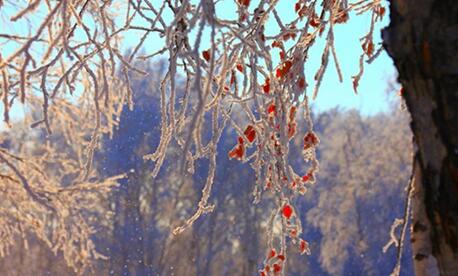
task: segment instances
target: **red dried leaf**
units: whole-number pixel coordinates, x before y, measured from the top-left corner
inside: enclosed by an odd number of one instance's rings
[[[276,77],[278,78],[282,78],[286,76],[289,72],[293,64],[291,60],[285,60],[276,70]]]
[[[243,159],[245,152],[244,140],[243,137],[238,137],[238,144],[228,153],[229,158],[233,158],[239,160],[243,160]]]
[[[366,52],[369,57],[372,56],[374,49],[374,45],[372,41],[371,41],[368,43],[367,50]]]
[[[270,80],[268,77],[265,82],[262,86],[263,92],[267,94],[269,94],[270,90]]]
[[[248,7],[250,4],[250,0],[238,0],[238,3],[243,6]]]
[[[296,13],[300,11],[299,10],[301,9],[301,3],[299,2],[298,1],[295,5],[295,11]]]
[[[285,261],[286,257],[283,255],[278,255],[277,258],[283,261]]]
[[[248,125],[245,130],[244,133],[245,136],[250,143],[254,141],[256,137],[256,132],[253,126],[252,125]]]
[[[306,150],[312,147],[317,145],[319,143],[319,139],[318,138],[314,132],[308,132],[304,137],[304,150]]]
[[[236,145],[229,153],[229,157],[232,158],[240,160],[242,160],[244,155],[244,149],[243,145]]]
[[[287,218],[287,220],[288,218],[289,220],[293,213],[293,210],[291,206],[287,204],[286,203],[282,210],[282,212],[283,216]]]
[[[210,52],[210,50],[204,50],[202,53],[203,58],[208,62],[209,61],[211,57]]]
[[[280,41],[274,40],[276,41],[273,41],[271,46],[274,48],[282,48],[283,44],[281,41]]]
[[[276,273],[281,272],[281,266],[278,264],[273,264],[273,271]]]
[[[270,259],[276,256],[276,252],[275,249],[271,249],[271,251],[270,251],[268,259]]]
[[[243,70],[243,65],[239,63],[236,65],[236,69],[242,73],[243,73],[244,69]]]
[[[301,178],[303,182],[313,182],[315,181],[315,177],[314,172],[315,171],[311,170],[306,173],[308,174],[306,174]]]
[[[285,74],[289,72],[289,71],[292,66],[292,61],[290,60],[288,60],[284,62],[283,65],[283,69],[285,70]]]
[[[307,182],[309,179],[309,175],[307,174],[303,176],[302,175],[302,180],[303,182]]]
[[[284,60],[286,56],[286,55],[284,51],[280,51],[279,53],[281,60]]]
[[[385,13],[386,9],[384,7],[380,6],[379,5],[376,9],[375,7],[375,12],[378,16],[383,17]]]
[[[320,21],[315,15],[310,21],[310,25],[315,28],[319,27],[320,25]]]
[[[368,57],[371,57],[374,51],[374,45],[372,41],[370,40],[368,40],[362,44],[362,47],[364,51]]]
[[[276,106],[274,102],[272,102],[267,108],[267,112],[269,116],[271,114],[276,115]]]
[[[369,44],[368,46],[367,44],[367,54],[368,56],[372,56],[372,55],[374,52],[374,43],[372,43],[372,40]]]

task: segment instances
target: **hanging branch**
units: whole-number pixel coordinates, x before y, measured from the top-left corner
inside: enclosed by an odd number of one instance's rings
[[[134,92],[130,80],[135,76],[150,78],[147,73],[137,67],[137,60],[151,60],[160,56],[167,58],[167,69],[159,84],[160,94],[161,133],[159,144],[153,152],[144,156],[144,160],[153,162],[151,175],[157,178],[165,162],[171,144],[176,142],[182,155],[175,164],[181,187],[194,173],[196,163],[202,160],[210,162],[195,213],[173,230],[174,234],[182,233],[203,215],[218,207],[209,202],[217,168],[216,157],[221,136],[229,130],[235,135],[234,144],[227,157],[236,161],[249,164],[255,172],[256,182],[253,186],[254,202],[259,202],[264,193],[271,194],[273,209],[269,224],[269,239],[261,274],[284,273],[289,242],[301,254],[310,254],[308,243],[304,240],[297,201],[316,183],[319,166],[316,151],[320,141],[313,128],[309,98],[317,97],[331,54],[340,83],[344,80],[335,46],[335,26],[350,21],[350,15],[368,13],[372,14],[369,31],[362,39],[363,52],[359,61],[359,72],[353,78],[355,92],[364,72],[364,61],[372,62],[382,49],[374,50],[373,37],[376,22],[381,20],[385,12],[380,0],[364,0],[349,4],[347,0],[298,1],[291,6],[292,20],[288,23],[278,10],[279,1],[260,0],[256,5],[248,0],[236,0],[233,4],[233,18],[219,18],[217,11],[221,2],[211,0],[189,1],[114,0],[110,1],[69,0],[55,1],[34,0],[6,9],[7,2],[0,1],[0,12],[6,12],[12,26],[22,31],[0,34],[0,41],[15,49],[10,55],[0,55],[1,95],[4,110],[3,121],[10,126],[10,111],[16,104],[15,99],[27,107],[40,108],[42,117],[33,119],[30,126],[37,131],[44,127],[48,139],[42,149],[49,157],[58,155],[51,138],[61,132],[65,144],[73,155],[59,166],[58,177],[45,173],[46,164],[41,159],[32,175],[25,174],[2,154],[1,159],[14,174],[15,179],[23,185],[33,202],[44,203],[43,197],[31,188],[36,179],[44,179],[46,195],[50,197],[58,220],[62,222],[72,213],[75,222],[85,225],[84,219],[77,214],[79,207],[66,205],[64,197],[88,190],[75,188],[72,193],[57,192],[60,182],[72,175],[72,185],[77,188],[95,178],[93,159],[103,134],[112,135],[124,106],[134,110]],[[321,63],[314,76],[314,86],[310,96],[307,80],[311,78],[305,66],[311,49],[318,47],[322,41]],[[303,167],[294,170],[289,161],[290,144],[297,137],[303,141]],[[139,36],[128,55],[123,53],[123,37],[132,38],[132,33]],[[99,190],[113,187],[115,180],[97,181]],[[162,44],[154,53],[141,54],[143,47],[148,51],[149,43]],[[75,265],[77,270],[87,267],[89,256],[81,257],[82,266]],[[213,132],[208,142],[203,134],[209,124]],[[71,264],[77,254],[73,251],[64,256]],[[279,28],[275,34],[265,28],[272,24]],[[88,239],[90,230],[84,230],[81,236]],[[36,23],[34,28],[25,24],[27,20]],[[273,231],[274,225],[281,225],[279,233]],[[298,114],[303,114],[304,120],[297,120]],[[212,118],[210,123],[206,122],[208,115]],[[62,236],[66,231],[61,224]],[[65,246],[56,242],[59,249]],[[24,33],[28,26],[30,35]],[[59,212],[61,206],[67,213]],[[98,256],[94,250],[91,257]]]
[[[383,253],[386,253],[390,246],[393,245],[396,247],[396,264],[392,271],[390,275],[393,276],[399,276],[401,267],[402,256],[405,239],[405,235],[407,231],[407,227],[409,220],[411,201],[414,190],[415,172],[416,162],[414,154],[412,154],[412,173],[409,180],[408,185],[406,189],[406,195],[403,214],[404,214],[402,219],[395,219],[391,227],[390,234],[390,240],[383,248]],[[399,238],[396,235],[395,230],[401,225],[401,232]]]

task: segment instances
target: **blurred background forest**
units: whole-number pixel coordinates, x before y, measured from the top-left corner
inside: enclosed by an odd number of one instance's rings
[[[128,177],[120,181],[120,185],[110,193],[99,193],[95,206],[81,215],[87,216],[93,230],[93,240],[98,252],[107,257],[96,260],[87,275],[256,275],[265,256],[266,226],[271,207],[268,199],[257,205],[253,204],[254,173],[247,165],[228,158],[227,154],[234,145],[236,135],[229,126],[219,142],[216,178],[210,201],[216,205],[215,211],[202,217],[188,230],[176,237],[170,232],[194,212],[204,183],[208,164],[204,162],[196,163],[196,175],[180,185],[175,169],[180,152],[172,146],[159,177],[153,180],[151,174],[152,164],[142,158],[158,146],[160,134],[159,84],[166,64],[143,64],[144,69],[153,73],[147,78],[131,75],[134,94],[134,109],[124,108],[118,128],[111,137],[106,136],[94,160],[100,178],[127,173]],[[303,238],[310,242],[312,256],[289,255],[287,262],[287,275],[389,275],[396,262],[396,253],[394,247],[383,253],[382,248],[389,240],[390,226],[396,218],[402,218],[407,185],[411,169],[411,134],[408,126],[409,118],[395,99],[389,112],[366,116],[355,110],[331,109],[314,115],[315,130],[321,138],[318,155],[321,165],[317,183],[295,206],[300,206],[304,231]],[[58,252],[56,256],[42,241],[28,235],[26,245],[18,236],[18,241],[0,261],[1,275],[75,275]],[[69,134],[55,132],[51,138],[47,138],[44,131],[16,123],[13,130],[3,131],[1,146],[15,152],[28,151],[40,155],[41,149],[51,142],[71,158],[71,148],[62,137]],[[409,241],[405,247],[401,275],[413,275]],[[301,140],[298,136],[291,146],[292,164],[297,167],[301,164]],[[11,143],[11,141],[35,141],[26,143]]]

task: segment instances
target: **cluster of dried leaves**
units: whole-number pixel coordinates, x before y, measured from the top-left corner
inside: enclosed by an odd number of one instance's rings
[[[153,175],[158,175],[171,142],[177,142],[183,153],[178,165],[183,180],[193,174],[195,160],[208,159],[209,165],[207,179],[195,214],[173,231],[180,234],[202,215],[215,209],[209,200],[216,169],[216,148],[225,128],[235,129],[238,138],[228,156],[251,165],[255,171],[257,180],[254,186],[254,198],[257,203],[263,193],[272,193],[277,205],[269,220],[271,232],[262,274],[283,273],[287,236],[301,253],[309,253],[307,243],[301,237],[302,228],[298,211],[294,206],[294,200],[314,184],[318,167],[315,150],[320,140],[313,131],[307,92],[309,73],[303,68],[310,51],[319,40],[324,41],[321,65],[313,77],[315,83],[312,97],[316,97],[330,58],[334,60],[339,77],[343,80],[334,44],[335,25],[345,23],[355,14],[372,13],[369,31],[363,38],[359,73],[352,78],[355,90],[363,73],[365,60],[372,61],[380,52],[381,47],[376,50],[373,41],[374,24],[383,17],[385,11],[380,0],[366,0],[350,3],[346,0],[301,0],[291,4],[292,21],[287,22],[277,10],[280,1],[258,1],[238,0],[233,3],[232,18],[221,17],[220,2],[207,0],[197,1],[182,0],[153,2],[149,0],[60,0],[33,0],[25,1],[0,1],[0,13],[6,33],[0,33],[0,81],[4,123],[11,125],[10,112],[18,104],[42,110],[29,127],[43,129],[46,136],[41,159],[30,159],[26,148],[17,146],[22,141],[14,141],[16,153],[2,147],[0,152],[2,199],[2,233],[7,238],[0,241],[0,248],[5,249],[15,233],[23,233],[27,227],[57,250],[62,250],[69,264],[80,270],[85,268],[92,257],[98,257],[89,238],[91,231],[78,214],[81,208],[90,208],[91,204],[81,204],[81,200],[89,202],[93,196],[112,187],[120,176],[98,181],[91,163],[101,135],[112,133],[125,103],[133,109],[129,74],[147,74],[134,66],[136,59],[148,60],[160,55],[168,58],[168,69],[161,83],[161,140],[155,152],[143,157],[154,162]],[[299,135],[304,137],[304,168],[294,170],[288,161],[290,140]],[[157,51],[140,55],[142,47],[148,49],[149,37],[164,46]],[[123,54],[123,44],[132,33],[139,39],[127,54]],[[66,146],[64,150],[55,147],[53,129],[59,129]],[[212,135],[208,140],[202,137],[204,121],[211,119]],[[297,125],[298,112],[305,118],[305,125]],[[266,24],[275,25],[279,32],[269,33]],[[234,114],[244,117],[244,125],[238,124]],[[46,227],[44,221],[49,222],[49,216],[53,217],[53,227]],[[185,85],[179,84],[180,75],[185,77]]]

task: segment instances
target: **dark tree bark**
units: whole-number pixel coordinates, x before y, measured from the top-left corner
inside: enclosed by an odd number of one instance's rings
[[[391,23],[383,32],[385,47],[392,58],[399,73],[399,80],[403,87],[403,96],[412,118],[411,126],[416,147],[415,160],[415,189],[412,210],[412,240],[416,275],[458,275],[458,50],[458,0],[391,0],[390,10],[391,14]]]

